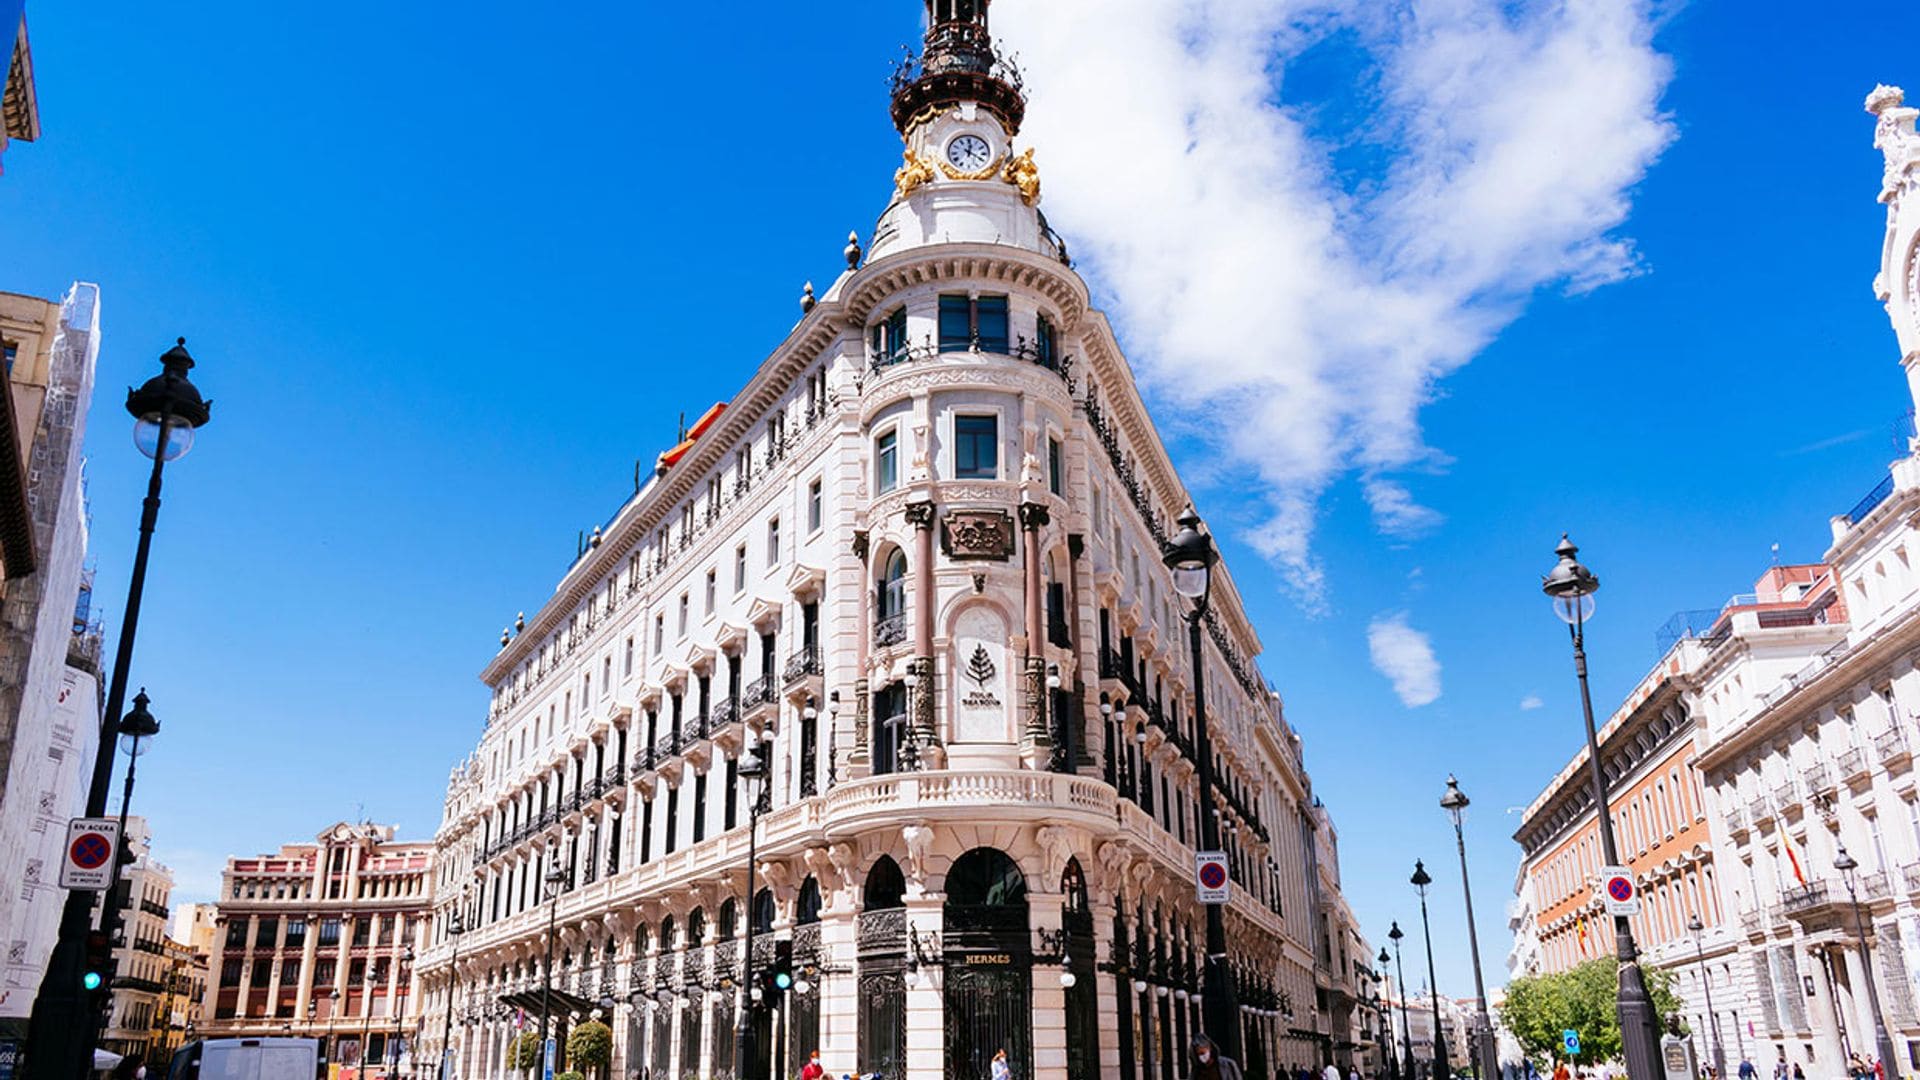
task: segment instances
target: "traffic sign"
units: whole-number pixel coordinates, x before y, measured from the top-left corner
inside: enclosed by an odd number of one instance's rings
[[[544,1080],[554,1080],[554,1071],[556,1052],[556,1040],[555,1036],[549,1036],[545,1042],[544,1051],[544,1065],[543,1072]]]
[[[1625,867],[1602,867],[1600,875],[1601,898],[1608,914],[1618,916],[1631,916],[1639,913],[1640,901],[1631,871]]]
[[[117,819],[98,819],[76,818],[70,820],[58,884],[64,888],[78,890],[102,890],[112,886],[116,874],[115,855],[119,846],[119,824]]]
[[[1579,1033],[1575,1030],[1564,1030],[1563,1035],[1563,1046],[1567,1055],[1577,1057],[1581,1052]]]
[[[1226,853],[1216,851],[1196,852],[1196,900],[1203,905],[1224,905],[1230,901],[1230,887]]]

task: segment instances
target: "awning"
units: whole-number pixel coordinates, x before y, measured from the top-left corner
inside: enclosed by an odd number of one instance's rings
[[[550,1003],[553,1016],[564,1016],[575,1013],[585,1016],[598,1006],[598,1002],[581,997],[557,987],[546,990],[538,988],[502,995],[498,1000],[510,1007],[521,1010],[534,1017],[541,1016],[544,1001]]]

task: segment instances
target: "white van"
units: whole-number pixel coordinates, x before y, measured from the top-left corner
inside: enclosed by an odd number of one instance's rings
[[[169,1080],[315,1080],[319,1072],[319,1046],[317,1038],[263,1037],[204,1040],[187,1044],[174,1054],[169,1069]]]

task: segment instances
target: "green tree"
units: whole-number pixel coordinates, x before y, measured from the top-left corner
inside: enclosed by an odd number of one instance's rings
[[[1618,961],[1613,956],[1603,956],[1558,973],[1514,979],[1509,985],[1501,1019],[1530,1055],[1553,1059],[1564,1058],[1563,1031],[1578,1031],[1582,1052],[1573,1061],[1588,1065],[1620,1057],[1621,1041],[1617,1018]],[[1644,966],[1642,970],[1658,1018],[1678,1013],[1680,1004],[1672,989],[1672,974],[1664,969]]]
[[[604,1076],[606,1068],[610,1065],[613,1037],[609,1026],[597,1021],[587,1021],[574,1028],[567,1039],[566,1050],[569,1065],[575,1069],[597,1073]]]
[[[542,1054],[540,1036],[534,1031],[526,1031],[517,1037],[511,1046],[510,1063],[511,1068],[523,1070],[536,1070],[542,1068]]]

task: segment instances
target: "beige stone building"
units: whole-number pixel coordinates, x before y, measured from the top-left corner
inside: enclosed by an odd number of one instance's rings
[[[2,50],[6,63],[0,67],[0,156],[4,154],[10,140],[33,141],[39,137],[40,127],[31,56],[25,18],[23,13],[16,26],[0,25],[0,45],[9,46]]]
[[[419,1022],[413,959],[425,945],[424,932],[433,886],[434,850],[430,843],[395,841],[391,825],[339,823],[319,833],[313,841],[283,845],[276,854],[230,858],[223,874],[198,1032],[207,1037],[284,1034],[320,1037],[331,1063],[353,1069],[406,1061],[411,1034]]]
[[[1160,558],[1191,497],[1169,460],[1112,332],[1040,211],[1040,172],[1018,137],[1025,104],[1013,70],[986,32],[986,3],[933,0],[925,49],[899,73],[891,112],[904,143],[893,199],[867,243],[851,242],[844,274],[803,298],[801,318],[739,391],[680,434],[648,482],[585,542],[552,596],[510,628],[482,677],[493,694],[483,737],[450,777],[441,829],[432,944],[424,956],[423,1061],[451,1053],[454,1076],[505,1078],[513,1039],[548,1019],[559,1037],[597,1013],[615,1029],[614,1076],[792,1076],[815,1048],[830,1075],[984,1076],[997,1049],[1023,1080],[1172,1076],[1200,1024],[1205,910],[1195,898],[1195,857],[1208,818],[1219,826],[1231,882],[1223,959],[1239,1000],[1223,1030],[1254,1074],[1333,1060],[1356,990],[1347,971],[1319,973],[1346,954],[1330,818],[1313,796],[1298,737],[1254,661],[1262,649],[1226,566],[1215,568],[1196,669],[1188,642],[1190,604]],[[1194,704],[1203,679],[1212,755],[1198,739]],[[772,968],[792,974],[789,987],[761,982]]]
[[[175,962],[168,946],[179,947],[169,939],[171,891],[174,883],[171,869],[153,858],[150,829],[145,819],[135,816],[127,819],[127,833],[134,860],[124,871],[128,884],[127,908],[123,911],[123,940],[114,950],[115,967],[107,1021],[101,1035],[101,1047],[112,1052],[151,1061],[163,1061],[166,1055],[163,1044],[171,1007],[167,1000]],[[97,921],[99,904],[94,910]]]

